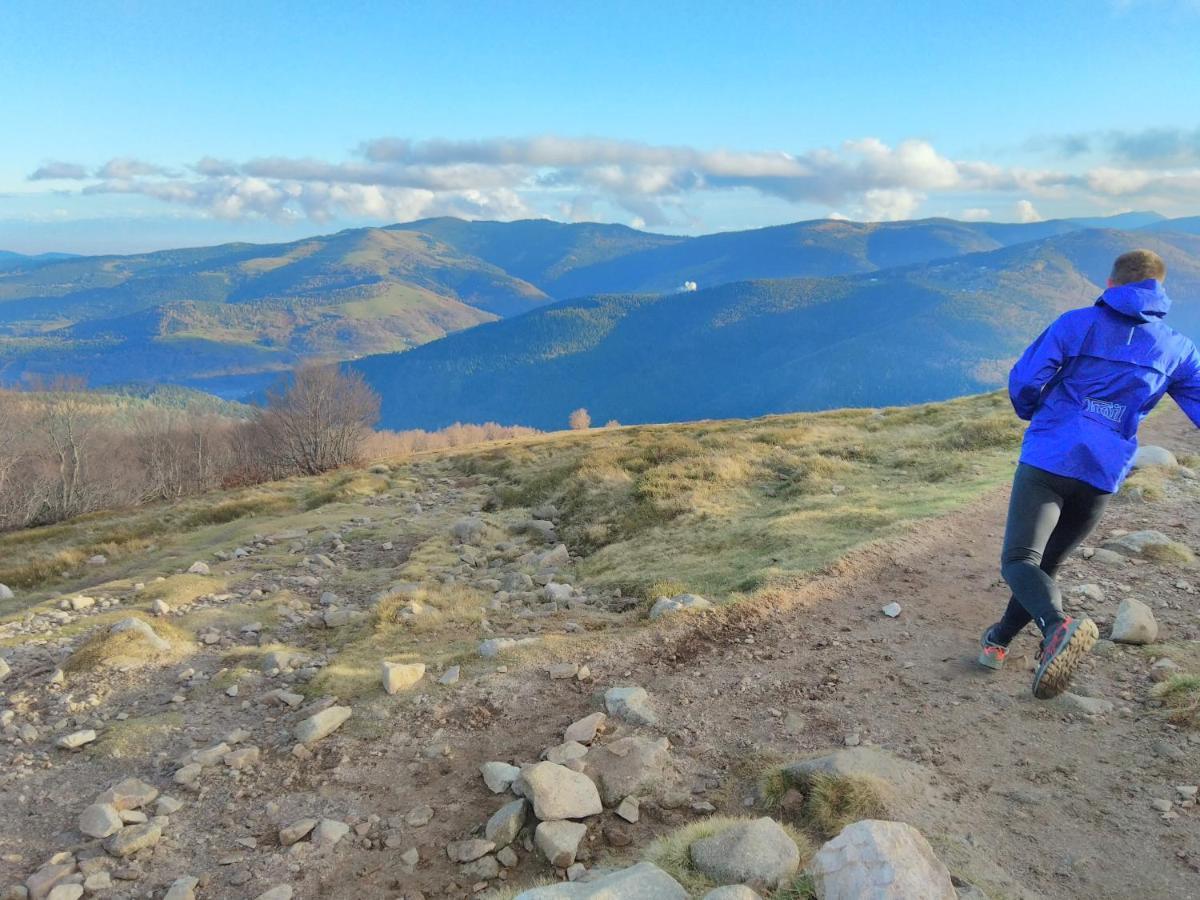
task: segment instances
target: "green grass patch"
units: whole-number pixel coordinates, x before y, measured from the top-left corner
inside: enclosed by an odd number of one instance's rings
[[[1200,675],[1192,674],[1177,674],[1155,686],[1151,694],[1161,700],[1170,711],[1169,715],[1172,723],[1190,728],[1200,727]]]
[[[191,635],[176,626],[162,621],[150,622],[143,618],[158,636],[169,642],[169,647],[159,650],[139,631],[131,629],[114,634],[110,632],[111,622],[105,622],[69,656],[62,667],[66,674],[80,673],[103,667],[133,668],[155,664],[164,665],[180,661],[192,651]]]

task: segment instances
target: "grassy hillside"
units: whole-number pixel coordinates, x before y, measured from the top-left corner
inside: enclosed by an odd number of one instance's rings
[[[339,530],[358,515],[368,517],[348,527],[347,540],[391,540],[412,548],[399,572],[380,563],[340,578],[338,592],[369,593],[395,581],[436,580],[438,566],[456,564],[448,529],[455,520],[482,503],[488,519],[520,526],[532,508],[549,502],[558,506],[560,535],[583,558],[579,575],[592,585],[651,600],[659,591],[743,592],[817,568],[859,542],[890,534],[912,521],[947,510],[1008,476],[1021,427],[1000,396],[991,395],[905,409],[859,410],[667,426],[609,429],[516,439],[476,448],[433,452],[367,470],[348,470],[119,512],[93,515],[60,525],[0,536],[0,582],[22,590],[22,599],[0,610],[0,623],[38,598],[113,582],[147,581],[262,535],[295,530]],[[458,507],[428,506],[419,516],[404,512],[421,485],[456,484]],[[100,569],[85,562],[97,552],[109,561]]]
[[[368,358],[354,364],[383,396],[383,422],[386,427],[432,427],[484,417],[545,428],[561,427],[572,409],[586,406],[597,423],[613,418],[627,423],[751,415],[822,408],[924,402],[999,387],[1018,352],[1058,314],[1097,297],[1114,256],[1130,244],[1126,232],[1090,230],[932,264],[839,278],[742,282],[687,294],[602,296],[558,304],[517,319],[482,326],[403,354]],[[1186,333],[1200,334],[1200,305],[1193,299],[1200,288],[1200,236],[1147,234],[1138,240],[1161,251],[1171,267],[1170,288],[1179,299],[1170,321]]]

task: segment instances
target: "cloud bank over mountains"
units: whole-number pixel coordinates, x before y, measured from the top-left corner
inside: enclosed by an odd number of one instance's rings
[[[904,219],[924,213],[926,205],[960,210],[962,218],[1036,219],[1039,202],[1069,202],[1085,212],[1151,207],[1167,214],[1194,214],[1200,201],[1200,128],[1066,135],[1030,142],[1054,164],[1038,168],[950,158],[923,139],[907,139],[891,146],[873,136],[800,152],[710,150],[609,139],[550,136],[469,140],[415,140],[387,137],[364,141],[345,161],[273,156],[237,161],[206,156],[187,166],[173,167],[130,157],[115,158],[98,165],[50,159],[27,177],[62,191],[93,195],[138,195],[216,218],[330,221],[343,218],[401,221],[437,215],[501,219],[546,216],[565,219],[594,218],[598,204],[624,214],[632,224],[654,228],[687,224],[692,202],[712,192],[748,191],[776,201],[824,210],[823,214],[870,220]]]

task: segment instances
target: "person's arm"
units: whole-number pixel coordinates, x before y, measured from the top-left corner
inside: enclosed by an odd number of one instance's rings
[[[1200,428],[1200,355],[1193,345],[1183,360],[1172,373],[1167,391],[1194,424]]]
[[[1048,381],[1059,371],[1065,360],[1065,355],[1061,335],[1062,327],[1060,318],[1050,325],[1025,351],[1012,368],[1009,378],[1009,393],[1014,410],[1019,418],[1027,421],[1031,419],[1040,402],[1042,390]]]

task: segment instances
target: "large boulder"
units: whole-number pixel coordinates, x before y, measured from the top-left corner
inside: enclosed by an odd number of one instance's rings
[[[1112,628],[1111,638],[1114,642],[1132,644],[1147,644],[1155,642],[1158,635],[1158,625],[1152,610],[1144,603],[1131,597],[1121,600]]]
[[[1174,543],[1171,539],[1161,532],[1154,530],[1142,530],[1129,533],[1105,542],[1102,548],[1129,557],[1140,557],[1151,555],[1157,550],[1173,547]]]
[[[906,823],[875,820],[864,820],[848,826],[820,849],[808,868],[818,900],[908,900],[913,897],[925,900],[956,900],[957,895],[947,868],[937,857],[921,833]]]
[[[524,796],[533,804],[535,816],[540,820],[578,819],[598,814],[604,809],[594,781],[583,774],[551,762],[542,762],[527,767],[521,771],[520,782]]]
[[[710,837],[695,841],[689,848],[689,855],[696,869],[720,885],[749,884],[774,889],[792,877],[799,868],[800,860],[799,848],[784,828],[774,819],[763,817],[755,820],[736,823]]]
[[[513,900],[689,900],[689,894],[675,879],[651,863],[644,862],[585,882],[566,882],[526,890],[517,895]]]
[[[1144,445],[1139,447],[1135,454],[1132,465],[1134,469],[1153,467],[1175,468],[1179,466],[1178,460],[1171,451],[1163,447],[1155,445]]]
[[[605,703],[608,714],[635,725],[655,725],[658,721],[658,717],[652,706],[649,695],[645,689],[639,686],[611,687],[605,694]]]
[[[593,745],[584,757],[584,771],[596,783],[605,806],[616,807],[626,796],[650,793],[664,782],[671,763],[668,740],[664,738],[655,740],[639,736],[627,736],[603,745]]]

